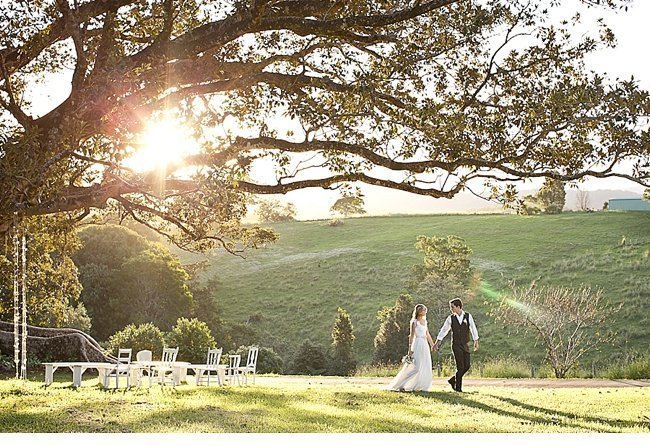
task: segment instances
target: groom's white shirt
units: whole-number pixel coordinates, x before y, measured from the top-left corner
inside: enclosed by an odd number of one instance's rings
[[[461,325],[465,314],[463,310],[459,315],[449,315],[445,321],[436,339],[440,341],[450,332],[452,323],[451,317],[455,316]],[[469,314],[469,325],[471,336],[474,341],[479,339],[478,332],[471,314]]]

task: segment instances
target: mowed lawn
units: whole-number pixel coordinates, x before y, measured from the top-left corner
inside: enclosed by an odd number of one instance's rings
[[[505,387],[474,387],[461,395],[445,388],[443,379],[436,379],[431,392],[399,393],[384,391],[378,383],[356,383],[345,378],[320,384],[318,376],[288,381],[281,378],[261,378],[255,386],[197,387],[193,385],[178,386],[176,390],[156,388],[126,391],[103,391],[88,378],[80,389],[70,389],[68,377],[46,388],[37,380],[22,382],[11,379],[0,380],[0,432],[122,432],[239,433],[262,432],[276,433],[429,432],[503,432],[526,433],[575,432],[650,432],[650,387],[600,388],[550,388],[528,389]]]

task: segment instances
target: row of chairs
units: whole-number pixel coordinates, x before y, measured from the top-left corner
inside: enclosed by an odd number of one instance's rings
[[[253,379],[253,384],[255,383],[257,360],[259,351],[259,347],[250,347],[245,365],[241,366],[241,355],[229,355],[229,363],[224,372],[224,379],[231,382],[235,379],[240,386],[241,384],[242,377],[245,384],[248,384],[248,375],[252,373]],[[222,354],[222,349],[208,349],[207,359],[205,364],[189,366],[195,371],[197,385],[207,384],[209,386],[211,382],[215,381],[220,385],[222,385],[218,367],[220,363]]]
[[[178,348],[164,348],[161,363],[157,365],[143,365],[137,368],[137,386],[140,387],[141,382],[146,374],[149,380],[150,387],[154,377],[162,386],[168,382],[173,383],[173,370],[172,363],[175,362],[178,352]],[[115,388],[119,388],[119,383],[121,378],[126,378],[126,389],[131,388],[131,367],[132,349],[119,349],[116,364],[104,374],[104,379],[103,386],[108,389],[112,378],[115,382]],[[136,355],[136,361],[141,363],[152,362],[152,352],[149,350],[141,350]]]
[[[148,350],[139,351],[136,355],[136,361],[141,363],[137,368],[137,386],[140,387],[144,376],[148,376],[150,388],[153,380],[162,385],[170,384],[175,387],[174,368],[179,348],[164,348],[161,363],[147,365],[152,359],[152,352]],[[254,385],[256,375],[257,359],[259,351],[259,347],[251,347],[248,352],[248,357],[245,365],[241,366],[241,355],[229,355],[229,363],[223,371],[223,379],[231,382],[235,380],[241,386],[241,377],[248,385],[248,375],[252,373]],[[197,385],[205,384],[210,385],[211,381],[223,385],[219,368],[223,349],[208,349],[206,364],[189,364],[185,367],[195,371]],[[111,378],[115,380],[115,388],[119,388],[120,378],[125,378],[127,388],[131,387],[131,363],[132,349],[119,349],[116,364],[104,374],[104,380],[103,384],[105,388],[109,387]]]

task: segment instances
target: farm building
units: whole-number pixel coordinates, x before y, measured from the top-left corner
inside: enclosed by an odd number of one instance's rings
[[[644,200],[640,198],[618,198],[614,199],[610,199],[609,202],[608,209],[611,210],[640,211],[650,211],[650,202]]]

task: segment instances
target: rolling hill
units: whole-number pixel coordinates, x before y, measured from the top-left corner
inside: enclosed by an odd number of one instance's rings
[[[566,286],[589,285],[602,288],[611,303],[625,302],[622,310],[610,318],[607,328],[619,332],[614,345],[602,347],[600,354],[590,356],[589,360],[606,361],[645,351],[650,343],[648,316],[650,309],[650,212],[610,212],[582,213],[572,212],[554,216],[482,215],[446,215],[372,217],[348,219],[343,226],[329,226],[326,221],[295,222],[271,225],[280,235],[280,240],[274,245],[250,253],[243,259],[222,252],[205,256],[176,251],[183,262],[188,263],[207,258],[211,263],[202,276],[219,280],[213,294],[226,318],[243,322],[250,321],[261,334],[261,344],[272,346],[288,360],[301,340],[308,339],[328,345],[337,307],[341,306],[350,312],[355,331],[358,358],[365,363],[372,358],[373,340],[379,324],[376,314],[383,306],[392,305],[404,288],[411,266],[423,260],[414,247],[416,235],[443,236],[454,234],[464,238],[473,251],[472,263],[481,273],[485,287],[502,290],[509,278],[525,284],[538,277],[542,283]],[[487,314],[487,297],[478,289],[475,299],[467,304],[467,309],[474,314],[482,340],[481,350],[474,358],[513,355],[535,361],[542,360],[543,350],[531,338],[498,325]],[[435,337],[441,321],[429,320],[429,327]]]

